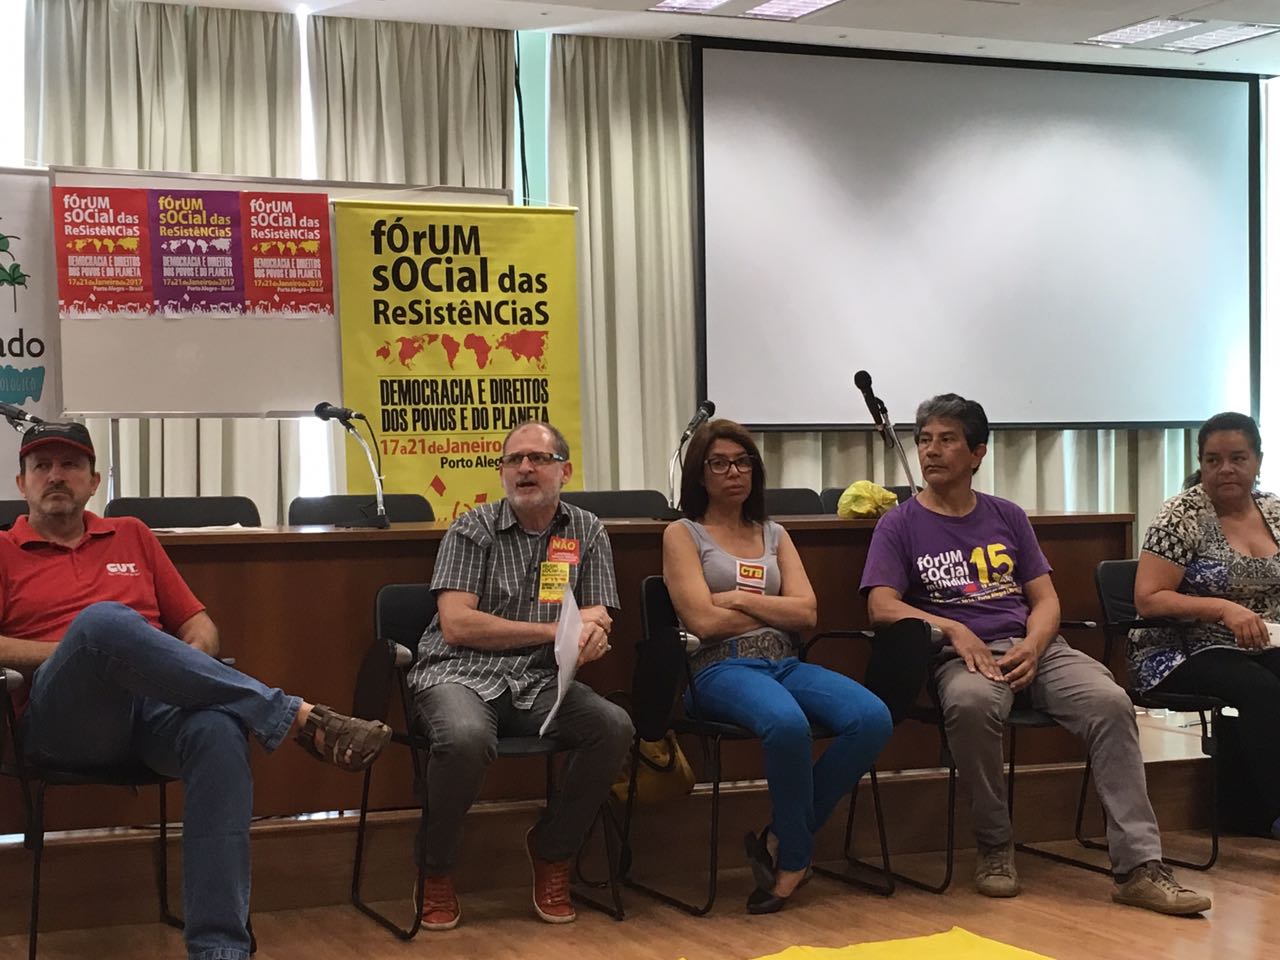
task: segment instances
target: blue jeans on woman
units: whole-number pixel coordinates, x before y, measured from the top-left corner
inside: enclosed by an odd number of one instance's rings
[[[35,671],[23,724],[23,750],[36,763],[72,769],[103,767],[139,761],[159,773],[181,779],[184,785],[183,855],[185,937],[190,960],[248,960],[250,944],[247,927],[250,880],[249,828],[252,809],[252,787],[246,733],[250,733],[269,751],[277,748],[289,730],[303,701],[263,684],[150,625],[139,613],[119,603],[96,603],[84,609],[72,623],[50,658]]]
[[[854,680],[828,669],[790,657],[780,660],[757,658],[731,658],[709,665],[697,673],[685,697],[687,711],[703,719],[736,724],[754,732],[763,742],[766,778],[774,810],[770,829],[779,841],[777,865],[781,870],[801,871],[812,861],[815,836],[845,794],[850,792],[872,765],[892,732],[891,714],[881,700]],[[823,726],[835,735],[818,761],[813,764],[811,724]],[[694,713],[693,695],[700,713]]]

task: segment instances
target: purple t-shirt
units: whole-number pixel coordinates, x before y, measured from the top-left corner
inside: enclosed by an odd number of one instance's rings
[[[912,498],[884,515],[875,528],[861,582],[862,593],[880,585],[895,589],[909,605],[922,611],[962,623],[985,642],[1025,636],[1029,607],[1022,585],[1051,571],[1023,509],[1007,500],[977,492],[976,508],[963,518],[934,513]]]

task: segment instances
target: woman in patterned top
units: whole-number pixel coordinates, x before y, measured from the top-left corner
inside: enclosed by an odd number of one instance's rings
[[[1239,709],[1239,733],[1248,758],[1250,775],[1267,810],[1272,836],[1280,840],[1280,650],[1271,644],[1268,624],[1280,623],[1280,497],[1254,491],[1262,456],[1258,426],[1248,415],[1225,412],[1208,419],[1197,435],[1200,470],[1190,478],[1190,487],[1167,501],[1147,532],[1137,570],[1135,601],[1139,616],[1195,621],[1191,626],[1134,630],[1129,639],[1128,656],[1134,684],[1141,691],[1202,694],[1220,698]]]
[[[889,711],[876,696],[847,676],[796,658],[795,633],[815,627],[818,604],[798,553],[786,530],[766,517],[764,504],[765,474],[758,450],[749,433],[737,423],[720,419],[704,424],[691,439],[683,467],[680,505],[686,517],[668,526],[663,537],[663,575],[679,618],[702,642],[689,659],[694,678],[684,702],[692,715],[745,727],[761,738],[773,817],[763,832],[746,836],[747,853],[757,887],[747,899],[749,913],[775,913],[808,876],[816,832],[871,766],[893,729]],[[834,737],[817,763],[813,763],[811,723],[823,725]]]

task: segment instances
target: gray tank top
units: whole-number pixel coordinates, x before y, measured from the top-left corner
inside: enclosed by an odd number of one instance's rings
[[[781,527],[771,519],[764,522],[764,555],[754,558],[738,558],[719,547],[703,525],[688,519],[680,519],[693,538],[699,552],[704,577],[711,592],[718,593],[736,589],[743,589],[768,595],[779,595],[781,587],[781,576],[777,558],[777,551]]]
[[[781,575],[776,555],[782,527],[770,520],[764,522],[764,554],[754,558],[740,558],[725,551],[715,542],[702,524],[682,517],[679,521],[690,533],[699,552],[704,577],[711,592],[716,593],[739,589],[777,596],[781,590]],[[691,656],[690,663],[695,672],[710,663],[731,656],[764,656],[776,659],[791,654],[796,638],[773,627],[765,626],[741,635],[703,646]]]

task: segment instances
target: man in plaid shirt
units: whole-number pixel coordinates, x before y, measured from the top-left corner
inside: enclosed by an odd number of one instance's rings
[[[600,658],[610,649],[611,609],[619,607],[609,540],[598,517],[560,500],[560,491],[573,472],[566,440],[553,425],[531,421],[512,430],[504,441],[500,469],[505,498],[459,516],[442,541],[432,580],[439,610],[420,642],[418,661],[411,674],[417,720],[431,743],[427,780],[426,879],[422,909],[424,929],[451,930],[461,917],[451,878],[465,814],[477,796],[488,764],[496,757],[498,736],[535,736],[557,698],[556,665],[553,647],[564,592],[571,590],[582,611],[583,627],[579,640],[579,665]],[[576,915],[569,896],[570,865],[627,754],[634,731],[627,713],[575,680],[547,734],[573,747],[558,791],[539,822],[527,833],[526,844],[533,871],[533,903],[539,918],[551,923],[570,923]]]

